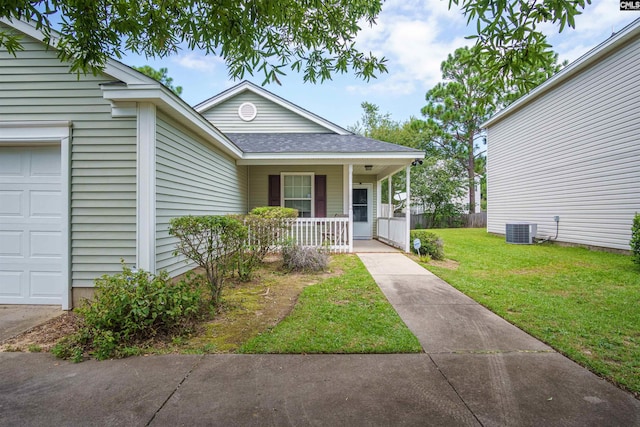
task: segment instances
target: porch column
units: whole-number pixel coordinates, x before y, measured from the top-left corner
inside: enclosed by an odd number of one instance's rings
[[[382,191],[381,185],[383,181],[381,180],[377,180],[376,183],[376,222],[377,222],[376,226],[379,227],[380,223],[379,222],[379,218],[381,217],[382,213],[382,203],[381,201]],[[379,236],[379,231],[378,234]]]
[[[349,164],[347,168],[348,180],[347,178],[348,186],[347,202],[348,216],[348,228],[349,244],[349,248],[348,252],[351,253],[353,252],[353,211],[352,207],[353,199],[352,201],[353,177],[353,165]]]
[[[388,210],[387,217],[389,218],[393,218],[394,214],[393,209],[393,196],[392,179],[392,175],[389,175],[387,179],[388,181]],[[391,220],[387,220],[387,232],[386,234],[388,238],[391,236],[390,230],[391,226]]]
[[[405,238],[405,252],[409,253],[411,249],[410,234],[411,210],[411,206],[410,199],[411,201],[410,188],[410,170],[411,166],[406,166],[406,210],[405,214],[406,222],[405,227],[406,225]]]

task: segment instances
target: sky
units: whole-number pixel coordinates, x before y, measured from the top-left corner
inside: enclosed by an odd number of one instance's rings
[[[464,38],[474,33],[476,23],[466,26],[466,19],[458,9],[448,10],[448,0],[386,0],[374,27],[363,27],[356,40],[356,47],[363,52],[372,52],[379,57],[386,56],[389,72],[367,82],[350,75],[339,75],[323,83],[304,83],[302,75],[290,70],[281,81],[282,85],[268,84],[265,89],[342,127],[350,127],[360,120],[362,113],[361,102],[366,101],[378,105],[381,113],[388,113],[393,120],[402,121],[421,116],[420,110],[425,104],[425,93],[441,80],[440,64],[456,49],[474,42]],[[239,83],[230,79],[223,59],[196,51],[182,51],[175,55],[157,60],[131,55],[121,61],[130,66],[150,65],[157,69],[166,66],[175,86],[183,86],[182,98],[191,105],[195,105]],[[594,0],[576,19],[576,29],[567,28],[560,34],[553,25],[545,24],[543,28],[553,49],[559,54],[560,61],[573,61],[639,17],[640,12],[619,10],[619,0]],[[245,78],[260,86],[265,77],[260,72]]]

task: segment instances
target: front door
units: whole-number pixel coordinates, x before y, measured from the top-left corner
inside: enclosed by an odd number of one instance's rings
[[[372,184],[359,184],[353,186],[352,194],[353,204],[352,208],[353,212],[353,229],[354,239],[372,239],[372,226],[373,222],[372,215]]]

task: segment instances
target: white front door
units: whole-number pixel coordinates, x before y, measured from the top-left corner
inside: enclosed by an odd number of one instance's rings
[[[64,291],[62,272],[62,207],[61,184],[61,161],[60,146],[42,146],[40,147],[0,147],[0,303],[11,304],[61,304]]]
[[[372,213],[372,184],[359,184],[357,185],[353,185],[352,193],[353,231],[354,239],[372,239],[372,226],[373,222]]]

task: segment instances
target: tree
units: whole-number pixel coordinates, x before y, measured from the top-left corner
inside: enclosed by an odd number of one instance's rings
[[[490,60],[479,46],[459,48],[442,63],[441,68],[444,80],[426,93],[427,105],[421,110],[426,119],[423,125],[425,134],[429,136],[429,143],[424,147],[428,152],[439,151],[442,158],[453,159],[466,171],[467,185],[469,193],[469,212],[475,212],[475,183],[478,158],[484,157],[484,152],[480,149],[486,142],[481,126],[494,112],[518,98],[522,93],[518,82],[522,79],[530,81],[532,87],[537,86],[560,69],[555,52],[547,51],[534,68],[520,70],[518,74],[513,73],[506,77],[510,80],[496,84],[495,75],[486,65]]]
[[[180,86],[174,87],[172,78],[168,76],[168,68],[161,68],[157,70],[148,65],[145,65],[140,67],[134,66],[132,68],[160,82],[177,95],[180,96],[182,92],[182,87]]]
[[[537,85],[535,83],[523,77],[522,71],[532,70],[545,61],[550,47],[544,34],[538,31],[538,25],[545,23],[557,24],[559,33],[568,27],[575,28],[575,18],[592,0],[547,0],[543,1],[533,0],[449,0],[449,8],[454,4],[460,6],[469,22],[476,21],[477,33],[469,38],[476,38],[477,45],[485,56],[484,66],[492,73],[497,84],[508,86],[515,85],[522,91],[528,91]]]
[[[431,149],[421,165],[416,165],[411,168],[411,194],[412,202],[420,205],[423,209],[428,222],[425,226],[442,225],[444,220],[460,215],[462,208],[457,201],[464,196],[465,181],[461,169],[456,162],[442,157],[443,152]],[[367,102],[362,102],[363,115],[360,121],[349,129],[364,136],[379,140],[416,148],[421,147],[426,147],[430,138],[422,121],[413,117],[403,122],[393,121],[389,114],[381,114],[378,106]],[[392,187],[402,193],[405,191],[405,174],[397,174],[393,176]],[[388,197],[387,180],[382,182],[382,203],[388,203]],[[391,192],[396,195],[396,190]]]
[[[304,73],[304,80],[313,82],[329,79],[336,73],[344,73],[351,69],[357,76],[367,80],[386,70],[386,59],[360,53],[354,46],[360,23],[373,24],[382,7],[382,0],[319,1],[280,0],[276,2],[256,0],[149,0],[142,2],[135,0],[17,0],[0,2],[0,18],[33,20],[45,36],[45,41],[58,48],[60,59],[71,62],[71,70],[79,72],[98,71],[103,68],[108,57],[121,58],[125,50],[151,57],[163,57],[176,52],[184,46],[190,49],[200,49],[224,59],[233,78],[239,78],[256,70],[264,72],[265,82],[276,82],[287,67]],[[460,6],[470,22],[476,20],[478,45],[488,54],[487,64],[498,77],[539,63],[548,46],[545,36],[537,30],[537,25],[546,22],[558,24],[560,30],[575,26],[574,18],[591,0],[547,0],[543,2],[526,0],[449,0],[449,7],[455,4]],[[0,29],[0,47],[13,54],[21,48],[20,35]],[[528,87],[528,80],[520,80],[523,90]],[[59,21],[59,34],[51,31]]]
[[[0,18],[32,20],[44,32],[46,42],[57,48],[61,60],[70,62],[72,72],[101,71],[109,57],[120,58],[128,51],[151,57],[165,57],[183,48],[200,49],[224,59],[232,78],[239,78],[256,70],[264,72],[266,82],[276,82],[285,68],[303,72],[305,81],[324,81],[336,73],[344,73],[351,70],[358,76],[367,80],[386,70],[385,59],[362,53],[355,48],[355,38],[362,22],[372,26],[381,9],[381,0],[354,0],[337,2],[286,0],[273,1],[251,0],[149,0],[142,2],[135,0],[19,0],[0,3]],[[19,34],[0,29],[0,45],[13,54],[22,48]]]
[[[421,165],[417,165],[412,168],[411,183],[412,199],[422,207],[426,223],[422,224],[425,228],[439,228],[451,226],[449,220],[460,216],[463,212],[463,207],[461,201],[464,197],[465,180],[458,164],[452,160],[428,156]]]
[[[404,122],[399,122],[392,120],[389,113],[384,114],[380,113],[378,106],[365,101],[361,103],[363,114],[361,120],[357,122],[354,126],[349,127],[348,130],[366,137],[381,141],[393,143],[410,147],[417,148],[421,146],[421,136],[412,123],[415,119],[413,117]],[[404,193],[406,187],[404,174],[397,174],[392,177],[392,194],[396,195],[400,193]],[[388,183],[386,180],[382,182],[382,198],[381,203],[389,203],[389,196]],[[395,207],[395,211],[401,211],[405,203],[401,199]]]

